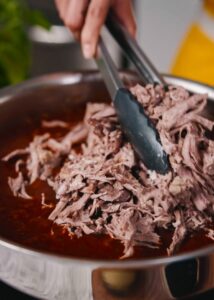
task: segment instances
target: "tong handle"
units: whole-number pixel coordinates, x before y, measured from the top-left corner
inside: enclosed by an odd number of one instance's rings
[[[100,35],[99,44],[98,43],[99,47],[100,54],[95,60],[97,65],[101,72],[111,97],[112,101],[114,101],[117,92],[120,88],[124,88],[124,85],[121,79],[120,79],[118,71],[116,66],[113,61],[102,37]]]
[[[137,69],[142,78],[143,82],[146,84],[150,83],[153,84],[159,84],[166,85],[166,84],[163,78],[150,61],[137,42],[129,33],[116,19],[110,12],[106,21],[106,25],[108,29],[112,35],[118,43],[124,52],[133,63]]]

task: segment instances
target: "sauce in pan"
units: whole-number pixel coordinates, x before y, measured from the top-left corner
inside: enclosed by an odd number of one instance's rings
[[[123,247],[119,241],[114,240],[107,236],[84,235],[82,238],[70,238],[65,230],[49,221],[48,216],[54,207],[42,207],[41,202],[41,193],[45,193],[47,204],[56,204],[55,195],[51,188],[44,182],[37,180],[31,187],[27,189],[28,193],[34,197],[30,200],[26,200],[14,197],[9,188],[7,182],[8,176],[15,176],[14,169],[14,160],[6,163],[0,160],[0,236],[9,240],[20,244],[29,248],[57,254],[75,257],[103,259],[118,259],[123,253]],[[17,148],[23,148],[27,146],[35,134],[40,134],[46,132],[50,132],[55,137],[60,136],[65,134],[65,129],[41,129],[39,118],[33,118],[22,120],[21,124],[9,132],[0,133],[0,140],[2,141],[0,147],[0,158]],[[161,231],[162,241],[162,245],[160,249],[152,249],[145,247],[136,247],[135,250],[134,258],[166,256],[166,249],[169,244],[171,235],[170,231]],[[200,248],[212,243],[203,233],[198,233],[198,236],[188,237],[179,250],[179,252],[189,251]],[[63,115],[54,116],[69,123],[74,126],[83,117],[84,111],[83,106],[79,111],[75,110],[75,114]],[[53,116],[46,116],[41,117],[45,119],[53,119]]]

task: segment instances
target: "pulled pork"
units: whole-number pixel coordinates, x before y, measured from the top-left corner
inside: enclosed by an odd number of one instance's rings
[[[15,157],[24,157],[16,163],[17,178],[9,178],[8,182],[14,195],[26,198],[30,198],[25,189],[27,185],[31,184],[37,179],[45,180],[55,190],[57,203],[49,218],[54,222],[67,228],[71,236],[75,235],[79,237],[83,234],[106,234],[115,239],[119,239],[124,245],[124,258],[132,256],[136,245],[145,245],[149,247],[159,247],[161,243],[161,238],[158,233],[159,228],[173,229],[172,241],[167,250],[169,255],[173,254],[184,238],[186,234],[203,229],[209,237],[213,238],[212,224],[214,209],[214,140],[208,137],[213,129],[214,122],[204,118],[198,114],[205,108],[207,101],[207,95],[190,95],[184,88],[171,86],[166,93],[161,85],[154,87],[150,85],[144,88],[138,84],[130,90],[143,106],[160,133],[161,141],[171,163],[171,171],[165,175],[161,175],[147,169],[135,155],[131,146],[123,135],[113,107],[106,104],[88,104],[85,116],[84,122],[78,125],[60,140],[55,140],[48,134],[36,136],[26,149],[17,150],[5,157],[5,161]],[[49,127],[58,126],[67,127],[61,120],[48,123],[43,121],[44,126]],[[19,165],[26,165],[27,176],[22,175]],[[82,142],[80,151],[75,151],[73,145]],[[59,172],[55,176],[54,169],[60,166]]]

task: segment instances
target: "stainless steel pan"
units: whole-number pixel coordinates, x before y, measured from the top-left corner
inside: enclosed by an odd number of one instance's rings
[[[191,252],[176,256],[132,261],[103,261],[74,259],[30,250],[14,243],[0,238],[0,279],[10,285],[28,294],[42,299],[79,300],[105,300],[126,299],[130,300],[155,299],[178,299],[214,288],[214,245]],[[8,130],[21,118],[27,114],[56,110],[66,106],[70,109],[75,109],[75,106],[92,99],[99,100],[109,97],[99,74],[94,72],[86,73],[62,74],[50,75],[28,81],[20,85],[0,90],[0,129]],[[165,76],[166,82],[181,85],[194,92],[208,93],[210,99],[205,113],[210,117],[214,117],[214,89],[205,85],[175,77]],[[120,73],[124,80],[128,82],[137,82],[138,80],[135,74],[129,73]]]

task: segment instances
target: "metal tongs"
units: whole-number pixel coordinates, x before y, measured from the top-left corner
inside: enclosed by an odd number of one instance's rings
[[[168,158],[161,144],[160,138],[157,130],[149,118],[145,113],[143,107],[124,85],[120,78],[116,67],[112,59],[102,38],[100,38],[99,46],[100,56],[95,60],[100,70],[111,97],[123,131],[134,148],[137,154],[147,168],[155,171],[161,174],[166,174],[170,169]],[[160,84],[165,85],[165,81],[148,59],[136,41],[111,14],[107,17],[106,25],[108,29],[130,60],[133,62],[140,74],[144,83]]]

